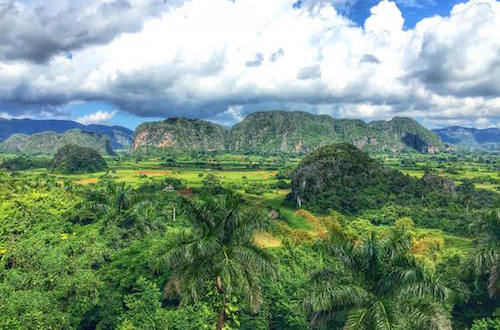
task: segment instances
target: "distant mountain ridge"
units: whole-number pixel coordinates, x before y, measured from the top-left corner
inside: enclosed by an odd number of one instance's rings
[[[70,120],[44,120],[22,119],[0,119],[0,142],[4,141],[14,134],[21,134],[30,135],[45,132],[54,132],[60,134],[73,129],[78,129],[82,131],[92,132],[102,134],[108,136],[111,141],[113,149],[129,149],[133,142],[133,131],[127,128],[120,126],[110,126],[95,124],[86,125]]]
[[[26,155],[54,155],[60,148],[71,144],[94,149],[102,155],[114,155],[111,141],[108,136],[93,132],[83,131],[76,129],[72,129],[60,134],[55,132],[47,131],[30,135],[22,134],[13,134],[6,140],[0,144],[0,151],[4,152],[25,154]]]
[[[368,124],[361,120],[337,119],[327,115],[317,115],[305,112],[268,111],[252,113],[229,130],[220,125],[197,119],[171,118],[161,122],[146,123],[139,126],[136,130],[134,136],[134,150],[139,152],[158,151],[223,151],[247,154],[304,154],[326,144],[347,142],[367,151],[415,151],[423,153],[434,153],[445,147],[437,135],[423,127],[414,120],[409,118],[396,117],[388,121],[376,121]]]
[[[432,130],[439,135],[443,142],[447,143],[459,148],[472,149],[479,149],[491,151],[500,151],[500,128],[492,128],[480,129],[457,126],[453,126],[449,127]]]

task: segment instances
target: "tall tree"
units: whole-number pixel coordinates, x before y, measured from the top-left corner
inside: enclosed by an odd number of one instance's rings
[[[344,315],[346,320],[344,329],[451,329],[449,319],[441,304],[447,295],[447,289],[431,274],[418,265],[410,254],[410,236],[405,228],[395,228],[389,239],[382,240],[373,232],[360,242],[353,242],[336,233],[324,247],[328,254],[338,261],[335,267],[327,268],[313,275],[309,284],[305,306],[311,315],[313,324],[327,320],[337,315]]]
[[[172,276],[166,287],[166,294],[176,293],[180,296],[181,304],[198,301],[210,291],[215,291],[220,304],[217,322],[217,329],[222,329],[226,321],[226,314],[231,300],[238,295],[244,296],[253,311],[257,311],[262,303],[261,289],[259,283],[259,276],[261,272],[270,270],[270,255],[260,248],[254,242],[254,234],[269,227],[269,218],[255,209],[243,209],[241,200],[233,194],[228,194],[221,196],[206,195],[197,200],[185,199],[182,208],[192,225],[191,229],[183,234],[176,246],[169,253],[167,259],[172,271]]]
[[[475,230],[477,239],[477,248],[468,261],[466,267],[470,268],[478,275],[485,274],[485,273],[489,275],[488,284],[488,293],[491,298],[498,297],[500,292],[500,210],[492,210],[491,212],[484,214],[480,221],[479,220],[475,226]]]

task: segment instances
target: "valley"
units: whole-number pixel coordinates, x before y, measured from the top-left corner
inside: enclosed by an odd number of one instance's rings
[[[0,0],[0,330],[500,330],[500,0],[92,0],[78,1]]]
[[[97,327],[112,328],[145,322],[142,310],[134,306],[140,304],[154,313],[147,328],[166,325],[170,329],[195,329],[204,324],[211,328],[216,318],[218,297],[207,295],[188,305],[178,305],[182,301],[162,294],[163,287],[167,287],[172,265],[168,261],[169,250],[182,235],[188,235],[192,227],[185,202],[236,194],[243,209],[257,210],[270,220],[269,225],[253,233],[251,241],[272,259],[272,280],[266,281],[260,289],[264,300],[257,313],[252,311],[243,293],[235,294],[230,306],[235,306],[225,322],[238,329],[264,328],[270,323],[279,329],[308,329],[315,306],[303,307],[312,299],[318,299],[307,288],[312,287],[311,278],[332,262],[322,244],[339,235],[360,245],[375,233],[381,242],[390,242],[397,231],[405,229],[410,257],[429,274],[439,272],[445,286],[450,287],[459,281],[468,296],[461,298],[450,294],[443,302],[443,317],[448,308],[453,309],[452,327],[464,329],[481,315],[487,315],[494,310],[495,300],[486,296],[486,280],[471,273],[467,266],[483,238],[474,235],[476,226],[500,205],[499,156],[491,153],[453,154],[371,153],[372,160],[398,173],[418,186],[425,176],[431,174],[439,178],[450,178],[456,192],[440,192],[440,181],[434,178],[424,200],[389,197],[370,181],[371,190],[364,193],[347,194],[344,204],[356,196],[361,198],[363,207],[355,212],[332,207],[299,208],[292,196],[290,187],[294,171],[303,161],[303,155],[242,155],[226,153],[188,153],[162,156],[130,155],[120,152],[114,156],[105,156],[107,169],[91,173],[64,174],[43,166],[24,170],[0,170],[0,190],[5,197],[0,203],[0,255],[2,274],[0,288],[0,306],[8,318],[0,321],[3,327],[12,324],[22,327],[30,322],[22,316],[38,311],[35,318],[43,327],[68,328]],[[329,327],[341,326],[345,319],[341,316],[329,320]],[[15,154],[1,154],[4,162],[17,159]],[[352,146],[353,157],[364,157]],[[356,176],[365,165],[357,162],[362,167],[351,174]],[[366,204],[371,199],[379,200],[379,204]],[[69,281],[79,292],[66,286]],[[479,286],[470,283],[475,277]],[[336,187],[337,195],[344,188]]]

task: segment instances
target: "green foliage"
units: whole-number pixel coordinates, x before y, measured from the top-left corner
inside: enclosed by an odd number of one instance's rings
[[[495,317],[497,318],[488,318],[476,320],[473,323],[471,330],[500,330],[500,317]]]
[[[479,217],[482,209],[500,206],[500,194],[476,189],[473,184],[466,180],[458,186],[449,179],[427,173],[420,179],[409,176],[381,164],[353,146],[344,144],[320,147],[303,159],[292,175],[290,202],[318,213],[327,213],[332,209],[346,214],[359,215],[377,224],[391,224],[400,217],[409,216],[420,226],[443,229],[455,232],[466,233],[470,224]]]
[[[82,147],[93,148],[103,155],[114,155],[114,151],[112,150],[111,141],[107,136],[96,133],[73,129],[62,134],[58,134],[54,132],[47,132],[37,133],[29,136],[22,134],[15,134],[11,136],[0,145],[0,150],[6,152],[21,153],[27,155],[53,155],[61,148],[69,144],[75,144]]]
[[[217,329],[222,329],[223,325],[230,326],[229,320],[238,327],[238,320],[230,317],[235,310],[231,307],[231,303],[238,295],[246,298],[248,305],[252,311],[258,311],[262,303],[262,295],[259,284],[259,272],[270,269],[270,257],[266,252],[255,245],[253,238],[254,232],[268,228],[269,224],[266,218],[259,212],[253,209],[241,210],[241,202],[235,194],[217,196],[211,195],[204,195],[200,200],[185,199],[183,208],[187,218],[192,223],[192,230],[181,235],[177,244],[168,254],[168,262],[173,271],[173,275],[166,286],[166,292],[170,294],[176,294],[180,297],[182,305],[192,302],[198,302],[210,293],[215,294],[216,303],[219,307],[219,315],[217,319]]]
[[[412,329],[451,329],[448,313],[443,307],[448,291],[433,274],[425,270],[418,264],[410,253],[410,236],[406,230],[394,229],[387,240],[382,240],[373,232],[364,237],[359,245],[337,234],[323,247],[327,253],[333,256],[337,262],[312,275],[304,307],[313,314],[313,323],[332,321],[333,313],[333,322],[340,321],[334,314],[345,315],[345,329],[390,329],[398,327]]]
[[[161,308],[161,294],[155,284],[150,282],[143,278],[139,278],[136,285],[135,292],[126,296],[125,299],[126,311],[122,317],[122,321],[118,328],[121,330],[158,330],[167,329],[168,325],[165,310]]]
[[[38,158],[19,156],[18,157],[7,159],[0,164],[0,168],[3,168],[10,171],[17,171],[31,169],[43,168],[47,168],[51,166],[50,160],[45,158]]]
[[[83,147],[73,144],[69,144],[59,149],[52,160],[53,164],[53,169],[57,172],[66,174],[83,173],[90,173],[102,171],[108,168],[105,160],[98,152],[91,148]]]
[[[451,182],[432,177],[408,179],[415,190],[399,199],[394,195],[380,208],[364,209],[358,213],[326,215],[294,210],[283,203],[287,189],[274,190],[280,179],[288,183],[288,171],[299,159],[234,155],[184,156],[171,160],[176,168],[163,168],[166,158],[109,158],[110,173],[106,175],[62,175],[42,169],[0,172],[0,329],[215,329],[223,311],[225,329],[307,329],[325,319],[324,328],[339,329],[354,324],[367,309],[365,325],[370,329],[383,326],[385,320],[406,329],[432,328],[429,323],[450,326],[445,316],[452,316],[453,329],[486,329],[496,327],[498,297],[492,285],[498,237],[498,213],[491,198],[496,194],[476,187],[487,175],[496,180],[495,156],[458,156],[448,155],[423,156],[415,154],[403,156],[413,161],[410,167],[422,177],[424,166],[442,175],[450,162],[460,170],[459,177],[453,177],[455,192],[445,193]],[[245,194],[244,189],[254,185],[265,190],[259,194]],[[380,157],[385,163],[400,168],[400,159]],[[344,238],[324,242],[328,232],[333,231]],[[310,309],[316,296],[319,307],[329,309]],[[243,195],[239,198],[228,196],[236,189]],[[336,305],[339,297],[350,305]],[[422,229],[422,225],[445,230]],[[147,178],[139,179],[140,173],[147,173]],[[92,184],[82,185],[92,179]]]
[[[352,214],[367,209],[371,209],[383,206],[387,201],[387,196],[398,193],[410,183],[410,179],[396,171],[384,168],[381,164],[369,158],[367,154],[348,144],[339,144],[322,147],[317,149],[304,158],[292,175],[292,198],[302,205],[318,212],[326,212],[330,209]]]

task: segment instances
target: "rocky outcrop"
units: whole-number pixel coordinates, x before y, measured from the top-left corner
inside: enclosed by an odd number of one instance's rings
[[[224,151],[227,132],[225,128],[219,125],[205,121],[196,119],[174,118],[170,118],[165,121],[141,124],[136,130],[134,136],[134,151],[139,152],[166,152],[171,153],[197,151],[203,152],[218,151]]]
[[[302,112],[270,111],[253,113],[227,131],[221,126],[201,120],[192,120],[181,118],[172,118],[162,122],[141,124],[135,132],[134,151],[142,150],[195,151],[225,151],[234,153],[271,155],[276,154],[305,154],[319,147],[333,143],[349,143],[367,152],[390,152],[413,151],[424,153],[436,153],[443,147],[441,140],[436,135],[409,118],[395,118],[389,121],[379,121],[368,124],[360,120],[336,119],[326,115],[318,115]]]

